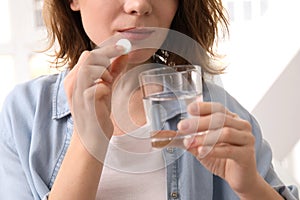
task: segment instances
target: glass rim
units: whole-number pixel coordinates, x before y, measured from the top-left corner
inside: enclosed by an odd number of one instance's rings
[[[183,74],[189,72],[193,72],[191,71],[197,72],[201,74],[201,67],[197,65],[187,64],[188,65],[183,65],[167,66],[159,67],[152,69],[141,72],[139,75],[140,79],[143,76],[151,77],[158,76],[171,75],[181,73],[179,74]],[[182,68],[182,69],[187,68],[184,70],[179,70],[181,71],[173,70],[169,70],[172,69],[179,69]],[[156,73],[154,72],[160,71],[163,73]],[[167,71],[168,70],[170,71]]]

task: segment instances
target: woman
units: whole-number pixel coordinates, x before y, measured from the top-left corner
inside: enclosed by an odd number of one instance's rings
[[[51,47],[57,40],[61,48],[56,53],[57,62],[68,63],[68,69],[60,74],[42,77],[16,87],[8,97],[1,115],[1,158],[0,199],[65,199],[184,199],[297,199],[297,190],[293,187],[289,188],[283,185],[272,168],[270,147],[262,140],[259,127],[255,119],[230,96],[226,94],[224,99],[224,90],[211,84],[204,84],[203,93],[205,102],[193,102],[189,107],[189,111],[196,118],[182,120],[177,127],[183,133],[188,133],[195,129],[199,131],[208,130],[211,123],[222,132],[216,146],[205,156],[201,156],[206,153],[202,145],[204,137],[200,136],[191,141],[186,140],[185,145],[190,153],[177,149],[163,149],[165,167],[154,172],[134,174],[111,169],[103,164],[102,159],[107,159],[109,146],[105,139],[111,139],[126,134],[118,125],[110,112],[114,105],[111,98],[117,81],[125,74],[139,64],[147,62],[157,62],[159,58],[167,56],[165,51],[146,49],[123,55],[124,47],[113,44],[103,45],[99,48],[95,47],[114,35],[121,34],[133,40],[147,34],[145,27],[169,28],[180,32],[192,38],[200,44],[206,52],[205,58],[217,58],[213,51],[213,45],[219,32],[219,23],[226,29],[227,23],[221,2],[216,0],[88,0],[45,0],[44,11],[45,20],[49,33]],[[146,124],[140,95],[137,91],[133,98],[134,111],[130,113],[133,121],[140,126]],[[202,63],[202,68],[206,73],[215,74],[221,73],[222,69],[214,67],[209,59]],[[168,64],[181,64],[185,61],[172,53],[164,61]],[[105,137],[89,140],[87,145],[82,141],[83,136],[96,134],[100,131]],[[216,98],[210,100],[211,95]]]

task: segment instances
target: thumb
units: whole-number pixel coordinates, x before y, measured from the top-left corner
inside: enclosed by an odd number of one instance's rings
[[[128,55],[126,54],[127,55],[123,55],[115,59],[109,67],[108,69],[113,77],[114,79],[126,68],[128,61]]]

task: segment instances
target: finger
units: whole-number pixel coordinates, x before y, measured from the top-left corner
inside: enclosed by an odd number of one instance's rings
[[[207,131],[207,133],[191,138],[187,138],[184,140],[184,144],[186,148],[193,148],[199,146],[211,146],[219,144],[227,144],[236,146],[253,145],[254,145],[255,141],[254,137],[251,133],[245,132],[231,128],[225,127],[225,128],[214,130]]]
[[[85,62],[83,67],[81,67],[80,72],[80,79],[79,81],[81,86],[77,86],[83,89],[90,87],[94,84],[100,81],[104,81],[108,83],[112,83],[114,78],[118,75],[127,64],[127,56],[119,56],[110,66],[110,58],[118,56],[122,53],[124,48],[122,46],[106,46],[91,52],[89,56],[88,61]],[[121,49],[117,48],[121,47]]]
[[[127,55],[123,55],[115,59],[108,69],[113,77],[116,78],[126,67],[128,63],[128,55],[126,54]]]
[[[188,112],[192,115],[200,116],[204,115],[208,115],[213,113],[217,113],[217,112],[226,114],[232,116],[230,117],[235,117],[239,116],[235,113],[232,113],[221,104],[220,103],[208,102],[195,101],[188,105]]]
[[[85,102],[91,102],[94,108],[95,100],[101,100],[103,97],[108,96],[111,94],[111,86],[105,82],[100,82],[99,84],[93,85],[93,86],[86,89],[83,94],[85,99],[88,100]],[[80,93],[79,95],[81,95]]]
[[[105,103],[105,107],[107,111],[107,113],[111,114],[111,103],[110,99],[112,90],[111,89],[111,85],[106,83],[107,82],[103,82],[100,84],[98,84],[94,87],[96,87],[94,94],[95,98],[95,105],[95,109],[99,108],[100,107],[99,102],[101,102]],[[101,110],[96,110],[96,112],[98,116],[99,121],[102,121],[98,114],[104,112]]]
[[[111,89],[110,85],[103,82],[86,89],[83,93],[77,90],[74,91],[74,106],[74,110],[76,114],[74,118],[78,130],[77,130],[79,134],[84,135],[85,139],[89,140],[89,138],[93,138],[95,135],[93,134],[100,135],[103,133],[110,138],[113,128],[110,119],[110,103],[109,99],[110,97]],[[85,133],[92,134],[89,136],[85,134]],[[90,148],[95,148],[91,146],[87,146]],[[83,101],[80,99],[86,99]],[[77,96],[80,95],[80,98]]]
[[[200,132],[204,131],[209,130],[219,129],[223,127],[229,127],[234,128],[240,130],[247,130],[251,131],[251,125],[248,121],[238,118],[232,117],[223,113],[214,113],[213,114],[199,117],[197,117],[187,118],[180,121],[177,126],[179,131],[185,133],[191,133]]]
[[[196,147],[187,149],[192,155],[198,159],[207,156],[207,154],[209,154],[213,148],[212,146],[206,146],[205,148],[201,147]],[[197,149],[201,149],[200,153],[199,154],[199,150]]]
[[[246,151],[246,148],[242,146],[226,145],[216,145],[214,146],[201,146],[193,148],[188,149],[189,152],[193,155],[199,160],[215,158],[214,159],[220,158],[218,159],[228,159],[237,160],[241,158],[242,157],[246,157],[243,155],[248,155],[252,154],[250,152],[252,148],[248,148],[248,146]],[[249,153],[248,151],[249,149]]]
[[[80,74],[81,72],[79,81],[81,82],[80,87],[81,88],[87,88],[92,86],[101,82],[112,83],[113,81],[113,77],[109,71],[105,67],[94,65],[90,65],[82,68]]]
[[[210,158],[229,159],[241,162],[241,160],[243,160],[252,159],[248,156],[252,156],[255,155],[255,149],[252,147],[239,146],[229,145],[217,145],[219,146],[209,147],[198,147],[197,149],[197,153],[196,157],[201,161],[203,159]]]
[[[117,45],[108,45],[100,48],[95,49],[90,52],[90,55],[86,62],[83,64],[90,65],[98,65],[106,67],[109,67],[111,63],[111,59],[121,56],[124,52],[125,51],[124,47]]]
[[[67,75],[65,80],[68,82],[68,81],[73,79],[74,80],[80,68],[84,65],[88,66],[99,65],[100,62],[100,66],[108,66],[109,64],[107,55],[108,56],[113,56],[114,54],[119,55],[119,53],[114,50],[113,46],[108,46],[110,47],[104,47],[98,50],[88,51],[84,51],[79,58],[78,62],[77,63],[71,71]],[[116,49],[119,51],[120,51],[118,48]],[[104,55],[99,55],[102,53]],[[121,52],[123,51],[122,49]],[[94,63],[96,64],[91,64]]]

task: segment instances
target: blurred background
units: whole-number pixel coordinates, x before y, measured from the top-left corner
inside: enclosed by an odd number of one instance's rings
[[[297,126],[300,121],[300,93],[298,88],[300,84],[300,28],[299,24],[300,14],[299,10],[300,6],[300,0],[287,0],[283,1],[271,0],[224,0],[230,19],[230,39],[220,42],[219,51],[227,55],[226,60],[228,66],[225,74],[221,76],[221,82],[224,88],[258,119],[262,127],[264,137],[270,144],[273,150],[274,162],[275,169],[285,183],[300,186],[300,131]],[[0,93],[0,109],[6,95],[15,85],[44,74],[57,73],[55,69],[49,68],[51,57],[46,53],[37,53],[46,47],[45,39],[46,33],[44,28],[41,13],[43,0],[2,0],[0,11]]]

